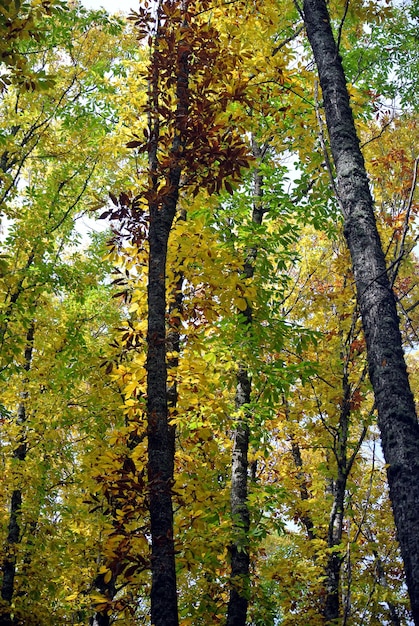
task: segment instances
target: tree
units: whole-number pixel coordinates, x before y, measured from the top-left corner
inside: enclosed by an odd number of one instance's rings
[[[1,41],[0,52],[2,65],[6,66],[6,72],[0,76],[0,92],[7,88],[10,84],[18,85],[20,89],[32,91],[38,89],[50,89],[53,84],[53,77],[46,74],[43,69],[34,69],[28,61],[26,54],[31,42],[42,45],[47,43],[48,35],[44,38],[46,29],[42,27],[42,20],[46,20],[56,13],[66,11],[65,5],[58,1],[40,3],[30,2],[15,3],[5,0],[2,4],[0,14],[0,27]]]
[[[165,0],[156,5],[143,4],[127,23],[73,7],[46,20],[42,49],[33,37],[15,42],[30,71],[55,75],[54,90],[11,83],[2,95],[1,167],[4,221],[4,252],[0,257],[1,310],[0,451],[6,481],[0,497],[0,537],[3,547],[4,621],[47,625],[59,623],[135,626],[139,623],[264,625],[407,623],[407,598],[374,422],[371,386],[366,375],[366,354],[350,261],[341,236],[342,223],[320,99],[299,13],[291,2],[244,2],[224,3]],[[402,339],[414,351],[416,343],[418,284],[412,229],[416,212],[416,114],[386,115],[378,94],[397,92],[378,57],[396,39],[395,24],[409,37],[403,8],[366,6],[361,1],[347,5],[342,22],[339,6],[332,4],[366,162],[377,201],[379,230],[403,318]],[[112,231],[105,260],[100,237],[79,251],[74,224],[79,215],[99,208]],[[417,362],[411,353],[412,388],[417,388]]]
[[[294,522],[290,534],[278,542],[281,547],[271,558],[277,567],[276,576],[283,594],[284,623],[332,623],[337,620],[347,623],[361,623],[366,614],[379,621],[387,619],[387,610],[381,608],[389,598],[374,576],[375,553],[380,552],[387,573],[392,566],[392,612],[404,617],[406,598],[396,579],[402,561],[391,543],[392,520],[386,491],[383,487],[384,464],[374,441],[378,435],[374,423],[374,403],[367,375],[365,349],[348,253],[341,233],[331,241],[323,234],[307,227],[299,239],[300,263],[292,271],[294,283],[286,301],[288,315],[319,333],[316,343],[307,345],[300,354],[289,354],[288,360],[302,359],[313,363],[313,370],[305,384],[296,381],[292,394],[284,395],[279,417],[278,449],[273,455],[286,494],[284,500],[287,514]],[[385,205],[380,205],[380,226],[391,258],[397,235],[387,221]],[[387,540],[381,534],[379,542],[375,538],[383,525],[374,517],[379,509],[385,518]],[[414,270],[405,268],[406,275],[416,276]],[[404,341],[408,341],[408,333],[403,333]],[[400,286],[406,279],[400,277]]]
[[[96,251],[75,253],[72,247],[80,240],[75,228],[76,218],[98,202],[96,195],[116,177],[104,164],[110,156],[113,106],[111,100],[114,90],[106,80],[108,71],[116,77],[119,69],[114,57],[113,36],[119,38],[121,24],[97,13],[89,14],[75,6],[69,13],[54,15],[49,22],[49,44],[47,49],[34,49],[28,68],[44,66],[54,69],[54,87],[35,94],[12,84],[2,97],[2,214],[6,216],[2,258],[0,318],[2,413],[3,432],[1,446],[8,486],[3,492],[2,541],[4,548],[1,613],[4,623],[61,621],[69,612],[66,596],[84,594],[81,611],[86,611],[86,590],[95,576],[95,565],[74,578],[70,576],[57,594],[59,580],[69,563],[77,572],[76,561],[87,545],[78,539],[76,526],[90,518],[83,502],[83,489],[88,489],[89,479],[79,491],[82,466],[101,437],[95,421],[106,406],[117,415],[113,394],[108,392],[101,376],[88,378],[87,372],[99,367],[103,345],[104,330],[117,323],[116,311],[110,301],[109,290],[101,284],[109,268],[100,261],[100,239],[95,244]],[[99,542],[102,520],[94,515],[89,533]],[[85,391],[89,385],[102,387],[104,405]],[[57,602],[53,611],[47,609],[44,596],[55,593]],[[95,362],[79,358],[76,365],[72,350],[81,355],[86,347]],[[51,546],[56,558],[45,564],[45,546]],[[78,509],[81,514],[67,517],[68,506]],[[53,455],[50,447],[61,437],[60,446]],[[83,421],[86,417],[94,423],[84,432]],[[97,348],[92,351],[94,334]],[[32,584],[36,571],[37,585]],[[106,151],[98,149],[106,143]]]
[[[148,491],[152,545],[151,564],[152,578],[151,595],[151,619],[156,625],[169,624],[178,625],[178,616],[174,551],[172,490],[174,477],[175,429],[170,422],[167,387],[166,272],[168,241],[182,192],[207,188],[210,193],[219,190],[227,176],[237,176],[243,166],[247,166],[246,149],[239,137],[227,130],[222,135],[223,124],[216,125],[211,135],[210,126],[215,120],[221,104],[214,102],[211,91],[218,78],[219,62],[231,72],[227,62],[232,56],[221,59],[215,29],[200,21],[200,15],[207,10],[197,11],[193,2],[158,5],[156,17],[142,9],[132,16],[141,36],[148,32],[151,44],[151,59],[147,76],[149,96],[145,111],[147,115],[148,128],[144,133],[147,143],[137,140],[129,142],[129,147],[146,149],[148,157],[148,184],[141,196],[147,200],[149,217],[148,240],[147,339],[147,393]],[[131,206],[134,236],[136,213],[142,210],[140,195]],[[209,61],[213,64],[214,76],[208,80],[202,73]],[[213,147],[210,138],[224,142],[223,148]],[[226,95],[221,103],[225,107],[230,98]],[[209,170],[212,165],[216,170],[216,175]],[[189,85],[193,75],[194,81],[193,88]],[[205,58],[202,50],[206,43]],[[207,101],[202,97],[211,94]],[[176,396],[172,406],[176,405]]]
[[[312,47],[319,73],[333,158],[336,169],[337,187],[345,221],[345,235],[351,254],[361,315],[366,339],[370,378],[373,385],[384,454],[388,468],[387,472],[391,498],[405,569],[414,620],[419,624],[419,567],[418,520],[419,482],[417,478],[417,460],[419,456],[419,427],[404,360],[395,299],[391,286],[373,211],[373,202],[350,106],[344,71],[332,31],[326,4],[320,0],[305,0],[302,12],[309,40]]]

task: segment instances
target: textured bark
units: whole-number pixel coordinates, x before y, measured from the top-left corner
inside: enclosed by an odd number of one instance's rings
[[[168,404],[175,399],[168,396],[166,352],[167,348],[166,323],[166,271],[168,240],[177,208],[182,169],[179,164],[185,144],[185,130],[188,112],[189,46],[180,42],[177,62],[176,93],[177,105],[174,137],[171,150],[173,163],[167,174],[167,190],[162,194],[158,194],[159,178],[158,148],[159,138],[159,121],[157,116],[150,125],[149,167],[152,186],[158,200],[150,203],[148,298],[147,361],[147,396],[148,474],[150,525],[152,544],[151,564],[152,578],[151,595],[151,623],[155,626],[178,626],[178,618],[173,521],[172,489],[174,475],[175,427],[169,424]],[[156,106],[159,91],[157,69],[152,74],[151,93],[152,103]],[[151,115],[151,121],[156,114],[156,109]],[[156,60],[155,68],[159,67]]]
[[[147,369],[148,463],[149,504],[152,542],[152,563],[151,613],[153,626],[177,626],[178,622],[173,530],[173,512],[171,491],[173,483],[175,444],[175,431],[168,421],[167,371],[166,358],[166,265],[168,238],[176,209],[177,192],[168,203],[169,197],[162,208],[150,206],[149,257],[148,298]]]
[[[331,492],[333,496],[333,503],[329,520],[327,541],[328,549],[339,545],[342,539],[344,512],[344,504],[347,481],[350,469],[347,457],[347,444],[349,427],[351,390],[348,380],[347,359],[344,366],[342,391],[343,393],[334,449],[334,453],[337,465],[337,475],[335,480],[331,481]],[[340,582],[342,558],[339,554],[333,552],[328,555],[326,567],[326,595],[323,615],[325,624],[332,623],[340,617]]]
[[[252,417],[245,408],[245,416],[237,422],[234,433],[232,459],[231,495],[230,497],[235,537],[234,541],[230,547],[231,568],[230,583],[230,592],[226,626],[245,626],[248,606],[249,586],[249,569],[250,565],[248,532],[250,528],[250,517],[247,499],[248,493],[248,473],[249,421]],[[245,364],[241,364],[237,376],[235,405],[239,409],[251,403],[251,381]],[[262,203],[263,189],[263,178],[256,168],[253,179],[253,191],[254,199],[252,213],[252,221],[260,226],[263,218],[264,210]],[[254,274],[254,266],[257,254],[257,247],[252,247],[247,252],[244,267],[244,275],[250,279]],[[246,332],[250,332],[252,323],[252,308],[249,302],[243,314],[245,318],[244,327]],[[261,159],[263,153],[252,136],[252,152],[255,157]]]
[[[388,277],[384,256],[375,221],[373,201],[352,115],[343,67],[332,32],[325,0],[305,0],[303,12],[306,29],[318,69],[324,104],[332,154],[337,176],[337,186],[344,215],[344,232],[351,254],[359,304],[367,346],[369,374],[374,391],[383,450],[386,462],[390,494],[415,624],[419,626],[419,429],[413,397],[410,389],[403,352],[395,299]]]
[[[6,606],[10,606],[14,597],[15,587],[16,565],[17,561],[16,554],[16,546],[21,541],[20,518],[23,497],[21,488],[18,487],[13,490],[11,498],[9,523],[5,549],[5,555],[2,566],[3,577],[1,591],[1,597]],[[25,461],[27,453],[27,447],[25,434],[23,430],[27,417],[26,404],[27,396],[27,392],[23,391],[21,395],[21,401],[18,406],[16,423],[22,428],[19,444],[13,453],[13,457],[22,463]],[[31,369],[34,334],[34,323],[32,322],[27,333],[23,367],[26,376]],[[0,626],[8,626],[13,623],[9,610],[6,610],[0,617]],[[24,383],[28,382],[26,377]]]
[[[234,436],[232,458],[231,506],[235,535],[235,539],[230,548],[231,562],[231,584],[227,618],[227,626],[244,626],[246,622],[249,586],[249,567],[250,563],[248,534],[250,526],[250,518],[247,500],[248,486],[248,459],[249,437],[249,426],[246,419],[240,419],[236,426]],[[251,390],[251,383],[246,367],[241,367],[237,376],[236,405],[239,408],[250,402]]]
[[[167,374],[166,355],[166,266],[168,238],[176,209],[179,178],[174,193],[166,197],[162,208],[150,205],[149,256],[148,297],[147,370],[148,464],[149,505],[152,543],[152,556],[151,621],[154,626],[178,626],[178,620],[174,547],[172,493],[175,446],[175,431],[168,421]]]

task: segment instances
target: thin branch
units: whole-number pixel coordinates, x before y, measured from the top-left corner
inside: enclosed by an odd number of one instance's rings
[[[310,283],[311,279],[318,269],[318,267],[326,261],[325,254],[324,252],[315,269],[310,272],[304,282],[299,289],[299,291],[294,301],[288,309],[283,310],[283,315],[286,319],[290,314],[294,308],[303,296],[304,288]],[[292,296],[296,290],[301,273],[301,267],[298,271],[298,275],[289,293],[283,298],[281,302],[282,307]]]
[[[304,18],[303,7],[299,4],[298,0],[294,0],[294,4],[297,10],[297,11],[302,19],[304,20]]]
[[[407,308],[404,309],[406,313],[408,313],[416,308],[419,304],[419,300],[416,301],[416,302]]]
[[[352,543],[356,543],[362,531],[363,526],[367,515],[367,510],[370,502],[372,491],[374,472],[375,474],[375,457],[376,459],[375,450],[375,439],[373,442],[373,454],[370,474],[366,500],[364,505],[360,522],[358,523],[355,522],[357,526],[357,530]]]
[[[376,135],[372,137],[360,145],[361,150],[362,149],[367,145],[372,142],[380,138],[391,124],[393,123],[393,118],[389,118],[391,119],[383,125],[379,133]]]
[[[399,298],[397,302],[403,314],[406,319],[408,326],[410,326],[412,332],[417,342],[419,342],[419,336],[416,330],[413,325],[412,321],[409,316],[408,313],[411,308],[410,308],[406,310],[403,305],[403,304]],[[407,339],[413,349],[414,343],[407,338]]]
[[[50,235],[60,227],[66,220],[73,210],[77,205],[80,201],[87,188],[91,178],[93,174],[97,164],[97,160],[96,160],[88,173],[83,183],[82,188],[74,200],[68,208],[67,208],[62,216],[54,226],[50,229],[46,231],[46,235]],[[57,194],[58,196],[60,189]]]
[[[346,0],[345,4],[344,13],[342,17],[341,21],[339,25],[337,40],[336,47],[337,45],[337,50],[339,51],[342,33],[343,26],[348,12],[350,0]]]
[[[404,220],[402,236],[400,244],[398,257],[397,262],[394,266],[394,269],[391,278],[391,287],[393,287],[400,267],[401,261],[405,255],[405,247],[406,237],[408,232],[409,226],[409,222],[413,201],[414,194],[416,187],[417,182],[418,172],[419,157],[416,157],[414,163],[412,181],[411,187]]]
[[[295,39],[304,29],[304,25],[299,26],[297,30],[292,33],[289,37],[284,40],[273,49],[272,53],[272,57],[276,55],[279,51],[289,43]]]
[[[313,379],[317,379],[321,381],[331,388],[334,389],[337,387],[318,374],[317,373],[313,375]],[[299,355],[292,351],[283,348],[283,352],[296,358],[301,362],[304,361],[303,356]]]
[[[195,18],[206,13],[213,11],[213,7],[211,7],[206,9],[193,14]],[[222,3],[221,6],[221,7],[225,8],[224,7],[235,4],[241,0],[230,0],[230,1]]]
[[[346,470],[346,474],[348,477],[350,473],[354,462],[363,442],[367,433],[368,429],[368,427],[364,425],[362,431],[355,448],[348,462]],[[370,413],[371,415],[375,409],[375,405]]]
[[[328,425],[326,419],[324,418],[321,406],[321,401],[316,392],[314,385],[312,381],[310,381],[310,385],[312,389],[314,395],[317,408],[319,417],[322,424],[327,431],[333,438],[334,441],[333,450],[336,457],[335,451],[337,435],[338,435],[337,429],[332,427]]]

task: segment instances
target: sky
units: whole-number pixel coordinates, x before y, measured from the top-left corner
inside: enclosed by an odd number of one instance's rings
[[[136,9],[139,3],[138,0],[82,0],[83,5],[87,8],[92,9],[105,8],[109,13],[113,13],[122,12],[128,14],[132,8]]]

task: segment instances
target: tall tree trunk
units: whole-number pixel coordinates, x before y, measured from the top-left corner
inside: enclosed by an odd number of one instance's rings
[[[152,556],[151,621],[154,626],[177,626],[178,622],[173,527],[172,489],[174,470],[175,438],[174,427],[169,424],[168,415],[166,348],[166,264],[168,238],[175,212],[177,197],[172,197],[172,207],[167,204],[162,209],[150,205],[149,258],[148,297],[147,370],[148,464],[149,504],[152,544]]]
[[[227,626],[245,626],[247,613],[249,588],[249,569],[250,563],[248,534],[250,526],[250,517],[247,499],[248,491],[248,466],[249,426],[248,421],[250,417],[249,413],[245,410],[245,416],[240,418],[235,428],[234,435],[232,457],[231,502],[231,511],[235,536],[230,549],[231,564],[230,585],[230,592],[227,616]],[[246,368],[241,366],[237,376],[236,399],[236,407],[239,408],[251,401],[251,382]]]
[[[171,150],[172,164],[163,177],[160,173],[158,154],[160,135],[160,124],[158,111],[159,93],[159,52],[156,48],[151,75],[150,93],[149,148],[149,166],[152,197],[158,200],[149,201],[150,213],[148,283],[147,294],[148,302],[147,357],[147,400],[148,476],[150,522],[152,546],[151,565],[152,577],[151,596],[151,621],[154,626],[178,626],[178,618],[173,521],[172,489],[174,476],[175,427],[169,423],[169,402],[172,406],[176,397],[169,397],[166,355],[167,346],[166,323],[166,271],[168,240],[177,209],[182,170],[179,164],[185,146],[186,128],[189,105],[189,66],[190,46],[181,39],[178,45],[176,76],[176,107],[174,135]],[[166,182],[165,189],[159,193],[159,185],[162,179]],[[189,26],[184,22],[185,31]]]
[[[333,451],[337,466],[336,478],[331,480],[331,492],[333,496],[333,502],[329,520],[327,540],[328,549],[332,549],[340,544],[342,540],[345,506],[344,506],[347,482],[354,458],[348,463],[347,450],[348,438],[351,410],[351,389],[348,370],[350,353],[348,348],[346,354],[340,354],[343,362],[342,391],[342,398],[340,404],[339,420],[335,437]],[[340,616],[340,584],[342,561],[342,556],[338,553],[333,551],[328,554],[326,566],[326,577],[325,581],[326,593],[323,615],[325,624],[336,623]],[[345,346],[350,346],[352,332],[354,327],[353,325],[345,342]]]
[[[250,563],[248,534],[250,526],[250,517],[247,499],[248,495],[248,470],[249,428],[250,412],[244,408],[244,414],[237,422],[234,433],[232,456],[231,500],[231,510],[235,535],[234,541],[230,547],[231,568],[230,583],[230,592],[226,626],[245,626],[247,613],[249,592],[249,571]],[[241,363],[237,376],[235,404],[237,409],[248,406],[251,401],[251,382],[246,365]],[[252,213],[252,221],[259,226],[262,222],[264,211],[262,204],[263,193],[262,189],[263,181],[260,171],[256,168],[253,179],[253,191],[254,199]],[[251,278],[254,274],[254,265],[257,254],[257,247],[253,247],[247,251],[244,267],[244,274],[246,278]],[[252,307],[249,302],[246,309],[242,314],[245,318],[244,327],[244,332],[251,332],[252,318]],[[252,136],[252,151],[254,156],[260,160],[263,153]]]
[[[22,503],[23,499],[22,494],[22,490],[20,486],[16,486],[13,490],[11,498],[10,513],[5,550],[5,555],[2,567],[3,577],[1,589],[1,598],[7,607],[11,606],[15,590],[16,562],[16,548],[21,539],[20,518]],[[13,452],[13,458],[22,463],[25,461],[27,453],[27,445],[24,429],[27,418],[26,400],[28,395],[25,389],[21,394],[21,400],[18,407],[16,422],[21,429],[20,440],[18,445]],[[27,376],[31,367],[33,350],[34,332],[35,329],[34,322],[31,322],[26,338],[26,344],[24,354],[24,363],[23,367],[25,374],[24,384],[26,387],[27,381]],[[10,626],[13,622],[9,608],[0,617],[0,626]]]
[[[343,67],[333,35],[325,0],[304,0],[303,16],[307,33],[318,69],[332,153],[337,175],[337,187],[344,214],[344,232],[351,254],[359,304],[366,340],[370,380],[374,390],[383,450],[386,462],[391,501],[404,565],[414,621],[419,626],[419,429],[413,397],[410,389],[403,352],[395,299],[389,280],[384,256],[374,216],[374,205],[352,115]]]

